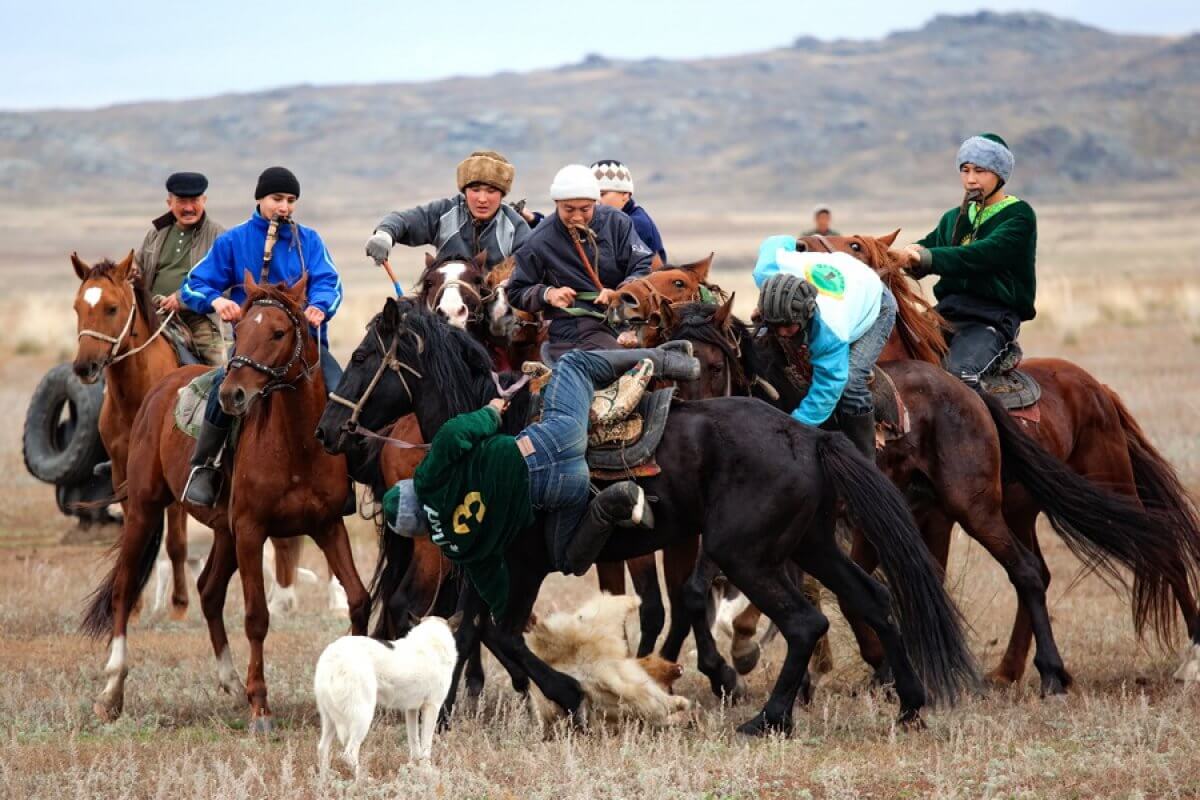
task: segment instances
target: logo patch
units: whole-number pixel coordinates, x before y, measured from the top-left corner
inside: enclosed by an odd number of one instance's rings
[[[846,280],[840,269],[833,265],[822,263],[810,264],[805,269],[805,276],[808,281],[817,288],[819,293],[841,299],[845,294]]]
[[[481,493],[474,491],[466,495],[462,503],[455,510],[452,520],[454,534],[468,534],[470,530],[467,524],[471,519],[481,524],[486,513],[486,506],[483,502]]]

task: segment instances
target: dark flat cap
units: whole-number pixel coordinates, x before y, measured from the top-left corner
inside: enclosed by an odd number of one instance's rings
[[[179,197],[196,197],[204,194],[208,186],[208,180],[203,174],[195,172],[178,172],[169,176],[166,181],[166,188],[169,193]]]

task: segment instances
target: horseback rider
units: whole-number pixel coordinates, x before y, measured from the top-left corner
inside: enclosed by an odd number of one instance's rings
[[[617,296],[617,287],[649,273],[654,255],[638,236],[631,218],[614,208],[600,203],[600,187],[593,170],[578,163],[563,167],[556,175],[549,191],[556,206],[554,217],[538,225],[516,257],[516,267],[509,284],[509,300],[514,307],[530,313],[542,312],[551,322],[549,329],[550,357],[557,358],[570,349],[596,350],[618,347],[616,335],[605,319],[605,310]]]
[[[1028,203],[1004,192],[1012,172],[1015,158],[1003,139],[992,132],[969,137],[958,150],[957,163],[965,195],[961,206],[947,211],[933,232],[901,251],[909,272],[917,279],[931,274],[941,276],[934,288],[938,312],[953,325],[945,368],[973,388],[979,387],[980,378],[1017,339],[1021,323],[1035,318],[1035,296],[1036,216]]]
[[[642,241],[660,260],[663,264],[667,264],[667,256],[660,232],[653,220],[644,208],[633,200],[634,184],[631,172],[625,165],[618,161],[609,159],[595,162],[590,166],[599,182],[601,203],[619,209],[630,218],[638,235]]]
[[[690,381],[699,376],[699,363],[691,354],[691,343],[681,342],[654,349],[570,351],[557,364],[542,392],[542,417],[514,437],[499,433],[506,400],[498,397],[479,410],[456,416],[440,428],[411,480],[402,481],[385,494],[385,518],[402,535],[417,535],[427,522],[433,540],[452,561],[460,562],[496,619],[504,613],[508,597],[508,572],[504,553],[516,535],[534,522],[536,511],[546,512],[545,535],[556,568],[568,574],[582,575],[589,569],[616,526],[653,528],[653,517],[642,488],[631,480],[614,483],[598,493],[589,505],[589,470],[586,459],[589,413],[596,388],[607,386],[631,369],[645,370],[647,360],[655,376]]]
[[[875,459],[875,424],[873,398],[867,382],[894,326],[897,307],[894,297],[873,270],[846,253],[796,252],[796,238],[789,236],[771,236],[761,245],[753,276],[760,289],[757,313],[783,344],[785,353],[792,347],[807,347],[812,370],[812,381],[801,404],[791,412],[792,417],[807,425],[820,426],[829,421],[836,407],[838,426],[869,461]]]
[[[135,253],[135,259],[144,287],[150,291],[161,313],[173,312],[189,329],[196,355],[204,362],[212,366],[221,366],[225,360],[225,344],[219,317],[197,313],[184,306],[180,298],[179,290],[188,273],[208,252],[216,238],[225,231],[224,227],[207,215],[205,208],[208,180],[203,174],[195,172],[176,172],[166,179],[168,212],[153,220],[140,248]]]
[[[208,254],[189,273],[179,292],[184,303],[196,313],[214,312],[231,325],[241,319],[245,291],[242,285],[245,271],[262,268],[266,282],[294,284],[307,272],[308,304],[302,315],[316,333],[320,354],[320,366],[328,391],[338,384],[342,370],[329,351],[327,325],[342,303],[343,294],[340,276],[322,240],[315,230],[294,223],[293,215],[301,191],[297,177],[288,169],[274,165],[260,174],[255,191],[256,209],[248,220],[218,236]],[[215,464],[231,426],[231,418],[221,410],[218,395],[226,370],[220,367],[214,377],[191,463],[192,469],[183,499],[198,506],[213,507],[219,494],[220,468]],[[277,221],[277,240],[267,256],[265,249],[273,220]]]
[[[832,215],[831,209],[829,205],[824,203],[820,203],[813,207],[812,214],[813,223],[811,227],[800,234],[801,237],[816,235],[829,236],[840,236],[839,232],[831,227]]]
[[[437,248],[436,261],[448,257],[470,262],[483,250],[487,252],[487,268],[492,268],[521,248],[530,235],[529,226],[518,211],[501,203],[511,189],[516,170],[505,157],[494,151],[476,151],[457,166],[457,184],[460,194],[385,216],[366,243],[366,254],[382,266],[395,243],[413,246],[433,245]]]

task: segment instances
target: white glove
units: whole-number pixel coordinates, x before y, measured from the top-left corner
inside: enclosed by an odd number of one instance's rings
[[[386,231],[376,231],[367,241],[365,246],[366,254],[378,264],[382,264],[383,261],[387,260],[394,243],[392,237]]]

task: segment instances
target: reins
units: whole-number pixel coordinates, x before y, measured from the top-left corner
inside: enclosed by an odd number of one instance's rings
[[[146,349],[155,339],[159,337],[175,314],[172,310],[154,332],[147,339],[143,344],[119,354],[120,347],[132,331],[138,308],[136,292],[131,281],[129,283],[131,294],[131,306],[129,315],[119,335],[114,337],[102,332],[89,329],[80,330],[77,335],[77,340],[87,336],[112,344],[111,349],[102,366],[104,368],[114,365]]]
[[[293,325],[295,345],[291,356],[287,362],[280,366],[265,364],[243,354],[235,354],[229,361],[227,367],[228,372],[245,366],[268,376],[270,380],[259,393],[264,397],[282,389],[295,389],[298,381],[310,377],[315,367],[303,360],[304,337],[303,324],[299,318],[290,308],[280,301],[267,297],[252,301],[249,307],[264,306],[276,308],[284,312]],[[291,381],[284,380],[286,376],[298,362],[302,365],[301,374]]]

